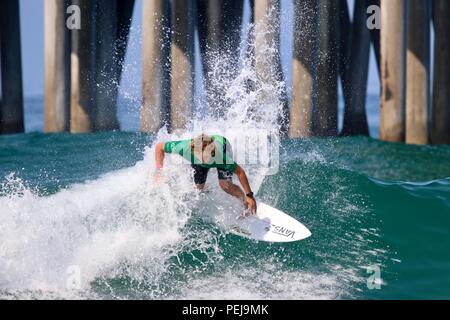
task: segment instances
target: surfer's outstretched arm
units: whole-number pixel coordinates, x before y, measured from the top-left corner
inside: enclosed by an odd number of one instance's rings
[[[249,208],[252,213],[256,213],[256,211],[257,207],[256,202],[253,196],[253,193],[250,187],[247,176],[244,170],[238,165],[236,169],[235,173],[238,177],[241,184],[244,190],[244,192],[246,196],[246,203],[248,204]]]
[[[163,168],[164,156],[164,144],[165,143],[161,142],[157,144],[155,150],[155,159],[156,169],[159,170]]]
[[[155,150],[155,160],[156,172],[154,176],[154,180],[157,184],[161,181],[162,174],[161,176],[161,171],[163,167],[164,161],[164,152],[165,154],[164,147],[164,142],[161,142],[156,145]]]

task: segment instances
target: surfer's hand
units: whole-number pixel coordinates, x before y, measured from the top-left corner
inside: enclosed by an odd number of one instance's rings
[[[257,207],[256,200],[252,197],[246,197],[246,201],[247,207],[250,213],[254,215],[256,214]]]

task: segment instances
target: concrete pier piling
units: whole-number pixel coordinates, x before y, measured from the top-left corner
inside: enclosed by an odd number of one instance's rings
[[[319,44],[317,74],[317,111],[314,115],[313,124],[313,131],[316,136],[336,136],[338,131],[338,56],[337,35],[339,34],[338,9],[338,2],[334,0],[319,0]]]
[[[352,29],[352,23],[350,19],[350,15],[347,0],[338,0],[339,18],[339,26],[338,49],[339,50],[338,55],[339,56],[338,65],[339,75],[343,91],[344,97],[351,95],[349,86],[346,82],[348,77],[347,72],[349,71],[350,55],[351,44],[352,36],[351,37]]]
[[[405,90],[406,86],[405,82],[406,60],[406,0],[381,0],[381,71],[381,85],[380,124],[380,139],[392,142],[402,142],[405,138]]]
[[[372,26],[372,29],[369,30],[370,32],[371,41],[373,46],[375,58],[378,74],[379,78],[381,75],[381,56],[380,58],[381,53],[380,44],[381,46],[380,39],[380,29]],[[380,8],[381,2],[381,0],[366,0],[366,5],[367,9],[372,8]],[[375,11],[369,11],[371,12],[366,11],[366,15],[367,14],[375,15]],[[376,16],[375,16],[375,18],[380,18]]]
[[[228,107],[225,99],[224,86],[225,80],[220,77],[228,77],[232,79],[236,76],[239,70],[237,68],[239,57],[243,8],[244,1],[228,0],[197,0],[197,14],[198,18],[197,29],[198,31],[204,82],[209,109],[211,114],[217,117],[222,117]],[[216,63],[227,61],[226,73],[220,69],[222,66],[215,67]]]
[[[209,111],[204,115],[223,120],[232,102],[227,94],[231,82],[240,74],[242,32],[249,32],[244,54],[252,72],[242,85],[245,93],[254,94],[259,108],[279,106],[277,119],[281,134],[292,138],[333,137],[338,135],[338,87],[341,80],[344,102],[344,114],[341,135],[369,135],[366,107],[370,54],[373,45],[377,70],[380,80],[380,96],[379,135],[381,140],[414,144],[450,144],[450,0],[293,0],[292,97],[288,100],[280,53],[288,48],[280,44],[282,17],[280,0],[143,0],[142,13],[142,107],[140,113],[141,131],[156,133],[165,125],[171,132],[187,130],[193,117],[195,84],[196,80],[202,81],[207,104],[199,109]],[[119,94],[135,0],[45,0],[44,4],[45,66],[45,131],[79,133],[120,129],[117,113]],[[24,127],[19,0],[9,0],[3,2],[0,14],[0,70],[1,76],[0,133],[24,132]],[[195,57],[200,59],[202,71],[195,75]],[[249,18],[247,30],[241,25]],[[199,53],[194,51],[198,39]],[[276,88],[275,92],[259,88]],[[430,46],[435,45],[433,58]],[[353,2],[352,13],[347,6]]]
[[[116,65],[119,70],[117,74],[119,78],[118,83],[120,83],[121,76],[123,71],[123,67],[128,43],[129,36],[135,4],[135,0],[117,0],[117,37],[115,43],[116,49]]]
[[[194,34],[195,20],[194,15],[195,4],[194,0],[173,0],[171,11],[172,38],[171,45],[171,73],[170,77],[171,83],[171,121],[171,130],[185,130],[189,121],[192,117],[193,101],[194,63]]]
[[[0,44],[2,88],[2,93],[0,115],[0,133],[4,134],[19,133],[24,132],[23,89],[22,78],[21,46],[19,0],[2,1],[0,13]]]
[[[430,36],[431,8],[429,0],[407,0],[407,52],[406,73],[407,77],[406,88],[406,143],[411,144],[429,144],[430,88]]]
[[[349,61],[346,65],[348,69],[345,73],[344,86],[345,84],[344,97],[345,104],[344,111],[344,119],[342,135],[369,135],[366,111],[366,99],[370,49],[371,40],[369,30],[366,24],[366,5],[365,1],[355,1],[354,7],[353,20],[351,31],[350,49],[348,53]]]
[[[279,111],[278,123],[280,127],[280,135],[286,135],[288,130],[289,116],[289,110],[287,94],[284,84],[284,78],[281,64],[280,51],[280,0],[255,0],[254,8],[255,28],[255,65],[257,76],[263,83],[273,83],[274,87],[278,87],[278,84],[281,84],[281,92],[277,92],[280,96],[269,95],[271,96],[261,97],[265,101],[261,101],[262,106],[266,103],[279,103],[281,108]],[[268,100],[276,99],[278,101],[267,101]]]
[[[254,35],[255,15],[255,0],[248,0],[250,9],[249,16],[249,22],[251,26],[248,30],[248,37],[246,41],[246,59],[250,59],[249,60],[251,64],[253,68],[255,64],[255,45],[254,47],[255,39]],[[249,90],[253,90],[253,85],[250,81],[248,84]]]
[[[44,34],[45,42],[45,115],[44,128],[45,132],[62,132],[70,130],[70,56],[71,40],[70,31],[66,26],[66,9],[69,5],[70,1],[66,0],[48,0],[44,2],[45,18]]]
[[[120,77],[117,75],[121,71],[117,66],[117,52],[116,47],[118,19],[117,18],[117,0],[96,0],[95,36],[95,104],[93,104],[92,117],[93,121],[92,128],[95,131],[102,131],[117,130],[120,128],[116,113],[117,113],[117,100]]]
[[[316,84],[315,82],[316,76],[317,61],[315,57],[317,53],[318,19],[318,0],[294,0],[294,41],[292,71],[292,98],[290,116],[289,137],[294,138],[307,138],[313,136],[313,113],[317,98],[314,92]]]
[[[75,0],[72,2],[80,7],[81,23],[81,28],[72,30],[71,69],[71,96],[70,119],[70,131],[73,133],[91,132],[94,128],[93,110],[95,103],[95,78],[96,80],[95,71],[95,18],[96,2],[89,0]]]
[[[46,51],[46,96],[45,129],[48,132],[70,131],[76,133],[95,131],[117,130],[120,128],[116,113],[119,87],[134,3],[134,0],[105,0],[89,1],[85,0],[63,1],[50,0],[45,2],[46,17],[45,21]],[[72,3],[80,8],[80,28],[69,29],[66,25],[66,11]]]
[[[432,144],[450,144],[450,1],[446,0],[434,0],[434,13],[433,11],[435,30],[434,70],[432,121]]]
[[[156,132],[165,125],[169,125],[170,105],[170,83],[169,79],[170,65],[170,6],[168,1],[164,0],[155,0],[151,1],[144,1],[143,6],[143,21],[142,32],[143,36],[142,45],[143,69],[142,78],[142,95],[143,99],[141,113],[141,130],[145,132]]]

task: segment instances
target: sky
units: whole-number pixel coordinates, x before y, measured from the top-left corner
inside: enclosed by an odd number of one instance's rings
[[[24,89],[24,93],[26,97],[33,96],[42,96],[44,92],[44,12],[43,8],[44,0],[20,0],[21,28],[22,58]],[[122,82],[120,91],[122,95],[132,99],[136,99],[140,97],[141,87],[141,76],[140,67],[141,51],[140,40],[141,36],[140,27],[142,19],[141,14],[142,0],[137,0],[134,11],[129,43]],[[293,9],[292,0],[281,0],[282,19],[281,30],[281,55],[283,68],[288,85],[291,79],[291,56],[293,39],[292,38],[292,15]],[[369,93],[377,94],[379,91],[379,81],[372,49],[370,65],[368,89]],[[248,21],[248,5],[246,5],[244,16],[244,21]],[[348,0],[351,9],[353,5],[354,0]],[[199,81],[197,81],[197,86],[200,86]]]

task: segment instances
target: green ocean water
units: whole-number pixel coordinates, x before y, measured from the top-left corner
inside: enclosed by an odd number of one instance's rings
[[[145,149],[155,138],[150,135],[126,132],[115,132],[77,135],[30,133],[0,137],[0,298],[97,298],[180,299],[188,298],[219,299],[450,299],[450,146],[411,146],[387,143],[364,137],[308,140],[299,141],[285,140],[281,143],[280,168],[275,175],[265,177],[257,195],[259,199],[286,212],[303,222],[312,232],[312,237],[298,243],[276,244],[256,242],[225,233],[215,224],[200,217],[195,199],[176,199],[179,190],[189,193],[182,177],[172,183],[172,188],[160,189],[161,194],[147,194],[144,189],[151,153]],[[71,265],[81,270],[81,288],[67,289]]]

